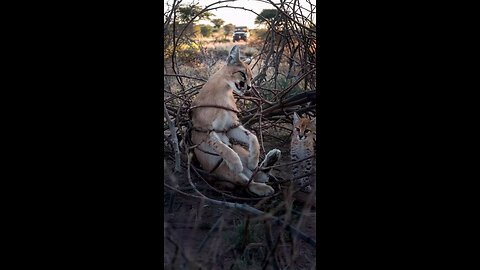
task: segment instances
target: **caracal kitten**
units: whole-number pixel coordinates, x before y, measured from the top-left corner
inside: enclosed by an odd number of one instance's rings
[[[316,160],[315,156],[316,140],[316,118],[310,119],[303,117],[299,117],[295,111],[293,117],[293,130],[291,144],[291,150],[290,152],[292,161],[298,161],[313,156],[315,157],[300,162],[293,165],[293,174],[295,187],[300,189],[303,193],[311,193],[315,184],[315,166]]]

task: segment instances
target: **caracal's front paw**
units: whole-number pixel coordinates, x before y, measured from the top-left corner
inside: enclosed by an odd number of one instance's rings
[[[274,193],[274,189],[271,187],[265,184],[261,183],[251,182],[248,187],[249,191],[258,196],[268,196]]]
[[[258,165],[259,161],[259,157],[258,155],[254,155],[250,157],[249,158],[247,164],[248,169],[252,170],[252,171],[256,169]]]
[[[266,174],[266,173],[262,171],[258,171],[256,175],[255,176],[253,181],[257,182],[258,183],[264,183],[268,182],[269,178],[268,174]]]
[[[227,164],[229,168],[233,173],[237,174],[242,172],[244,168],[243,167],[242,163],[239,157],[236,157],[234,161],[235,162],[227,162]]]

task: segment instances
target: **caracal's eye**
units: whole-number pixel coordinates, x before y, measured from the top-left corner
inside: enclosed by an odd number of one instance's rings
[[[242,71],[238,71],[234,73],[239,73],[240,74],[242,79],[245,81],[246,80],[246,76],[244,72]]]
[[[308,133],[312,131],[308,129],[305,129],[305,133]]]
[[[300,132],[300,129],[297,127],[294,129],[298,132]]]

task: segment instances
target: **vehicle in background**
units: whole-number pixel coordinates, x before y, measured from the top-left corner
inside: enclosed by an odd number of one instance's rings
[[[249,39],[250,35],[250,30],[245,26],[237,26],[236,28],[235,26],[235,31],[233,35],[233,42],[239,41],[242,40],[246,42]]]

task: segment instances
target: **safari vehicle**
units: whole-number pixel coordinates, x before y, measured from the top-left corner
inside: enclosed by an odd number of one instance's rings
[[[239,41],[241,40],[246,41],[249,39],[250,35],[250,30],[245,26],[237,26],[233,35],[233,42]]]

